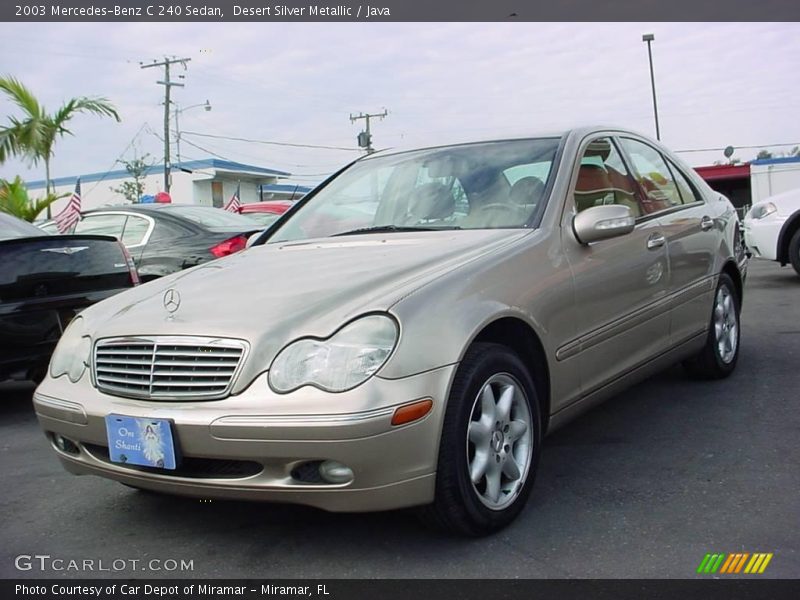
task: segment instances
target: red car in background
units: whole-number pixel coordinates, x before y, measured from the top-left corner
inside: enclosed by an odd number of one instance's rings
[[[261,202],[242,204],[238,213],[243,214],[256,221],[264,227],[268,227],[290,208],[294,205],[295,201],[285,200],[273,200]]]

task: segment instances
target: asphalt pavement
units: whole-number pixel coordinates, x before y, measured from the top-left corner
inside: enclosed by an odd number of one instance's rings
[[[762,577],[800,578],[800,401],[800,279],[791,268],[751,260],[742,319],[742,348],[735,375],[721,382],[691,382],[678,366],[654,377],[598,407],[547,438],[532,498],[519,520],[497,535],[477,540],[448,537],[425,529],[407,511],[375,514],[334,514],[303,507],[254,503],[193,500],[142,493],[101,478],[71,476],[63,470],[38,427],[31,405],[32,384],[0,384],[0,578],[34,577],[361,578],[691,578],[706,553],[766,552],[775,554]],[[179,562],[191,562],[191,571],[180,571]],[[71,568],[94,560],[90,569]]]

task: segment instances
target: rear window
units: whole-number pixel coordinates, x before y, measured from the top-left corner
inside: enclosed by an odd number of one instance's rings
[[[127,263],[120,245],[110,239],[106,240],[67,236],[44,236],[37,240],[8,240],[0,242],[0,252],[3,258],[0,262],[0,302],[46,296],[70,295],[96,290],[114,289],[131,286]]]
[[[232,213],[219,208],[196,206],[171,206],[161,209],[175,215],[186,219],[202,227],[213,231],[218,230],[230,230],[245,231],[257,228],[257,225],[249,218],[236,213]]]

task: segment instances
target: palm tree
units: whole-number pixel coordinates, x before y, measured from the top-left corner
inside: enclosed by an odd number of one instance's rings
[[[120,118],[114,106],[106,98],[95,98],[81,97],[69,99],[54,114],[49,114],[28,88],[18,80],[10,77],[0,77],[0,90],[23,111],[23,116],[19,118],[13,116],[9,117],[10,125],[0,128],[0,165],[10,156],[27,156],[36,165],[40,160],[44,162],[46,179],[46,194],[51,194],[50,161],[53,155],[53,147],[57,138],[72,133],[65,125],[78,113],[89,113],[101,116],[113,117],[119,122]]]
[[[57,195],[48,193],[43,199],[34,199],[29,196],[26,187],[18,175],[13,181],[8,181],[0,178],[0,211],[7,213],[29,222],[33,222],[42,211],[49,208],[51,204],[60,198],[67,196],[68,194]]]

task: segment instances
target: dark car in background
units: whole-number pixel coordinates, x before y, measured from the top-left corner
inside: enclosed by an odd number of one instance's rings
[[[263,227],[247,217],[212,207],[172,204],[138,204],[96,209],[83,212],[74,229],[74,233],[110,235],[122,241],[134,259],[142,281],[147,281],[218,258],[223,257],[244,249],[249,235]],[[51,222],[41,226],[45,231],[56,232],[55,223]]]
[[[66,325],[81,309],[139,283],[135,268],[123,245],[114,238],[94,235],[48,235],[35,226],[0,212],[0,382],[10,378],[40,380],[44,375],[52,352]]]

